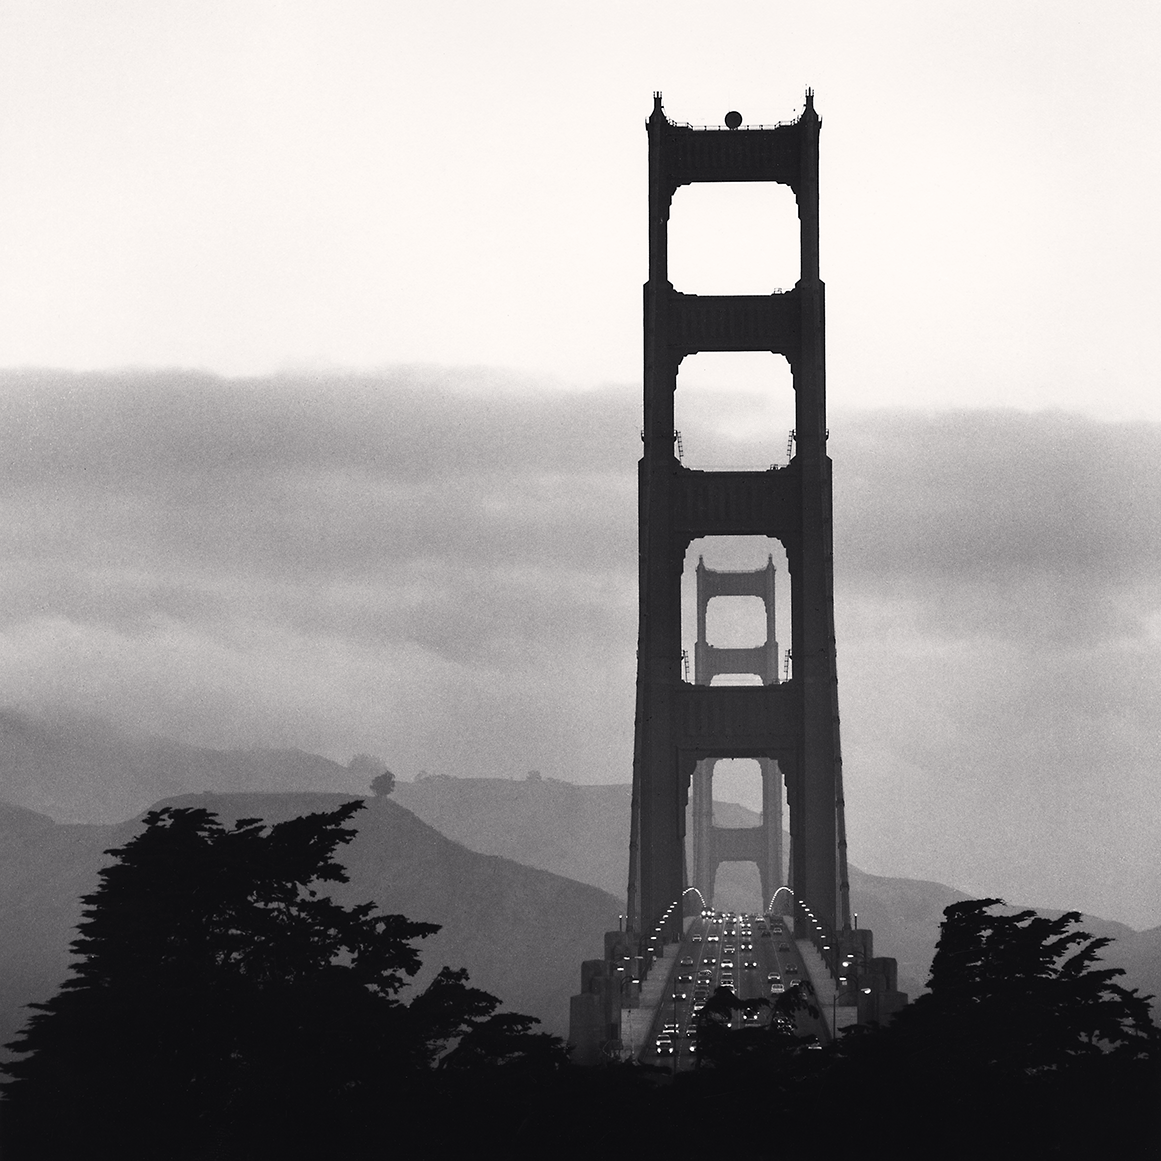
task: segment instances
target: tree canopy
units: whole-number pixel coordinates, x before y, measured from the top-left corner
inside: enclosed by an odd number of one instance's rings
[[[1082,916],[1075,911],[1050,919],[1028,909],[1011,914],[996,913],[1003,900],[991,898],[961,902],[948,907],[931,969],[928,991],[895,1019],[900,1037],[919,1031],[956,1045],[956,1058],[963,1063],[1027,1073],[1064,1070],[1087,1061],[1147,1059],[1158,1050],[1158,1034],[1146,998],[1116,982],[1123,969],[1102,966],[1098,953],[1112,941],[1075,929]]]
[[[310,1132],[342,1121],[416,1085],[439,1068],[522,1064],[552,1070],[564,1061],[563,1047],[556,1038],[532,1032],[535,1019],[496,1013],[500,1000],[468,985],[466,973],[445,968],[407,1004],[398,995],[422,964],[414,942],[438,931],[438,926],[376,911],[372,903],[344,907],[325,892],[328,884],[347,881],[334,853],[356,833],[345,825],[363,805],[358,799],[336,809],[267,826],[257,819],[243,819],[226,828],[206,809],[168,808],[146,814],[142,831],[118,850],[88,897],[73,950],[79,958],[58,994],[41,1004],[12,1048],[24,1057],[7,1066],[6,1104],[15,1116],[15,1148],[37,1142],[29,1157],[110,1138],[123,1156],[182,1156],[158,1145],[180,1123],[191,1155],[218,1142]]]
[[[1050,919],[1030,910],[1004,912],[1002,899],[989,898],[955,903],[946,910],[926,992],[897,1014],[885,1030],[857,1030],[839,1045],[840,1060],[829,1081],[855,1115],[865,1116],[906,1096],[912,1138],[947,1156],[977,1156],[985,1146],[993,1156],[1077,1157],[1099,1147],[1111,1156],[1148,1155],[1122,1151],[1160,1144],[1157,1117],[1161,1088],[1161,1032],[1152,1021],[1147,998],[1117,982],[1121,969],[1103,966],[1098,954],[1110,941],[1077,929],[1078,911]]]

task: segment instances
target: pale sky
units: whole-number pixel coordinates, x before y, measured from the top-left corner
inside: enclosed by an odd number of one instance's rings
[[[834,406],[1060,406],[1116,416],[1161,416],[1157,388],[1161,178],[1161,13],[1155,3],[916,2],[912,3],[464,2],[179,2],[2,0],[0,21],[0,365],[185,367],[243,376],[303,365],[370,368],[413,362],[513,367],[579,385],[637,380],[640,372],[640,287],[645,275],[645,121],[658,88],[673,119],[716,123],[733,107],[755,124],[794,117],[810,84],[822,117],[822,265],[828,285],[830,390]],[[756,190],[701,189],[680,191],[673,221],[678,289],[768,285],[784,265],[766,256],[793,225],[780,202],[764,213]]]
[[[716,123],[732,108],[753,124],[795,117],[809,84],[823,120],[821,218],[836,505],[836,615],[851,860],[873,872],[928,878],[1026,903],[1079,908],[1141,926],[1161,922],[1161,484],[1159,231],[1161,9],[1149,3],[496,3],[0,2],[0,568],[0,703],[31,711],[64,707],[205,746],[292,745],[341,759],[361,749],[382,754],[396,771],[627,782],[631,772],[642,284],[646,271],[646,120],[658,88],[672,119]],[[784,190],[753,187],[678,191],[670,269],[680,291],[754,292],[792,284],[794,220]],[[677,404],[690,465],[753,466],[784,458],[789,392],[775,360],[696,357],[681,370]]]

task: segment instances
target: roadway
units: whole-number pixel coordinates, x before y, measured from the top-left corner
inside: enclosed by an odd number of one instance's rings
[[[696,1032],[693,1018],[718,987],[730,987],[741,1002],[775,998],[778,992],[801,980],[809,982],[808,972],[789,929],[790,918],[705,911],[690,922],[654,1018],[642,1058],[646,1062],[684,1069],[696,1065]],[[769,1024],[772,1012],[769,1006],[756,1005],[753,1010],[734,1017],[733,1026]],[[795,1030],[799,1035],[815,1035],[825,1040],[824,1024],[800,1013]]]

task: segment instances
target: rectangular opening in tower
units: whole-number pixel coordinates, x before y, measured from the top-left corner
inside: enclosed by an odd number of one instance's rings
[[[706,638],[710,645],[726,648],[746,648],[765,645],[767,637],[767,619],[765,605],[761,598],[750,596],[721,596],[710,599],[706,611]]]
[[[687,355],[679,365],[674,403],[674,426],[681,435],[681,462],[689,469],[725,471],[764,471],[786,465],[789,434],[795,427],[795,399],[791,369],[785,357],[766,351],[716,351]]]
[[[761,897],[761,885],[759,871],[756,863],[748,861],[720,862],[715,877],[713,898],[715,909],[760,914],[766,909]]]
[[[719,685],[758,684],[785,680],[788,673],[786,657],[791,633],[791,589],[785,551],[777,538],[755,536],[696,537],[686,552],[682,576],[682,648],[688,660],[688,682]],[[774,596],[773,608],[774,640],[767,639],[766,600],[756,592],[728,593],[710,596],[705,609],[705,643],[711,650],[699,650],[698,579],[699,561],[709,574],[755,574],[772,565]],[[761,591],[765,578],[715,576],[708,578],[713,589],[747,587]],[[699,657],[712,662],[710,672],[697,674]],[[713,652],[722,649],[738,651],[732,655]]]
[[[768,294],[793,287],[800,274],[800,239],[797,200],[790,187],[772,182],[699,182],[678,187],[671,206],[668,236],[669,279],[679,292],[698,294]]]
[[[712,776],[713,826],[735,829],[758,828],[762,823],[763,788],[760,768],[757,759],[719,759],[714,764]]]

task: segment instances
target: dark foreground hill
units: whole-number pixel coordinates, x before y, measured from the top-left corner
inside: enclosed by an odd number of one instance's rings
[[[394,801],[378,798],[356,816],[357,836],[338,856],[350,872],[350,883],[336,889],[348,903],[373,899],[381,910],[443,925],[441,932],[421,943],[425,981],[443,965],[468,968],[472,983],[502,998],[507,1008],[540,1017],[547,1031],[567,1035],[568,997],[579,988],[579,962],[599,953],[604,931],[615,925],[620,902],[597,888],[502,858],[474,852],[444,837]],[[94,889],[106,849],[122,845],[140,828],[139,818],[116,825],[62,825],[27,810],[0,804],[0,1040],[9,1041],[28,1016],[21,1006],[51,996],[67,974],[68,946],[81,915],[80,896]],[[241,817],[261,817],[272,822],[307,813],[333,809],[350,795],[316,794],[191,795],[168,800],[164,805],[205,807],[229,822]]]
[[[602,887],[623,900],[627,878],[630,787],[626,784],[580,786],[551,779],[536,780],[462,779],[439,776],[397,785],[393,796],[436,829],[473,849],[510,858]],[[874,931],[876,952],[898,959],[901,989],[914,996],[925,987],[945,907],[969,896],[941,883],[871,875],[852,865],[849,870],[852,910],[859,915],[859,924]],[[1085,915],[1082,925],[1093,934],[1115,939],[1104,955],[1107,963],[1126,969],[1128,984],[1161,997],[1161,927],[1138,932],[1124,924]],[[740,870],[724,868],[718,884],[719,905],[755,907],[757,894]],[[715,816],[720,826],[750,826],[758,823],[758,816],[738,804],[714,802]],[[1037,907],[1044,915],[1055,916],[1061,912]]]

